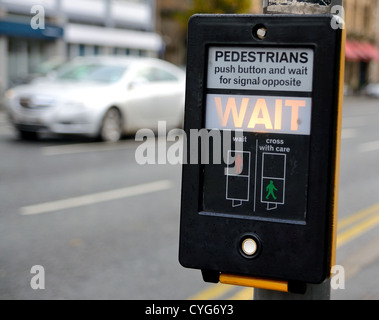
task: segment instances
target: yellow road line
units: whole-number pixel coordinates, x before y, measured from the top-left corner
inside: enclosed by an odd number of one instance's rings
[[[222,284],[219,284],[211,286],[210,287],[199,293],[189,298],[188,300],[212,300],[225,294],[232,290],[235,287],[231,286]]]
[[[252,288],[246,288],[239,291],[234,295],[227,300],[253,300],[254,294],[254,289]]]
[[[376,212],[379,213],[379,204],[377,204],[368,208],[358,212],[346,218],[342,219],[338,222],[338,230],[340,230],[372,214]]]
[[[362,222],[357,224],[343,232],[340,233],[337,239],[337,247],[341,247],[343,245],[373,228],[379,225],[379,215],[375,215],[369,219],[365,220]]]

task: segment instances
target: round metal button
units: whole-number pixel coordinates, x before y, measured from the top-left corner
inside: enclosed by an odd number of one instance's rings
[[[246,238],[242,243],[242,249],[243,253],[247,255],[248,256],[252,256],[257,253],[258,249],[258,245],[256,241],[255,240],[251,238]]]

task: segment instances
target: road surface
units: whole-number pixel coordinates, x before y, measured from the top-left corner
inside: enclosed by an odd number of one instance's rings
[[[0,114],[0,299],[162,299],[252,299],[252,289],[203,283],[199,271],[184,269],[178,263],[179,216],[180,202],[181,167],[177,165],[153,165],[141,166],[136,163],[135,152],[139,144],[131,137],[116,144],[103,144],[79,138],[60,138],[46,137],[38,141],[21,141],[7,122],[4,112]],[[345,268],[345,289],[332,291],[332,299],[379,299],[379,157],[379,101],[365,98],[346,98],[344,108],[337,263]],[[32,289],[33,277],[40,274],[32,270],[33,266],[42,266],[45,273],[44,289]]]

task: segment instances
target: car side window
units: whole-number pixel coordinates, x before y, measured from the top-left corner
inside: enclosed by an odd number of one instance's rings
[[[152,68],[147,68],[138,72],[136,76],[137,79],[142,79],[146,81],[147,82],[154,82],[154,73]]]
[[[156,74],[155,74],[157,81],[176,81],[179,79],[176,76],[169,72],[165,70],[161,69],[155,69]]]
[[[165,70],[153,67],[151,68],[147,68],[142,70],[137,74],[137,78],[142,78],[148,82],[151,83],[158,82],[177,81],[177,77],[173,74]]]

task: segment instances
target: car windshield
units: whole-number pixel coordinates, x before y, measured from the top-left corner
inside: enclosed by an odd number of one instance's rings
[[[83,81],[88,81],[104,83],[113,83],[119,81],[127,69],[127,66],[120,66],[110,65],[95,63],[89,63],[87,64],[75,65],[67,66],[63,68],[58,72],[57,77],[58,80]]]

